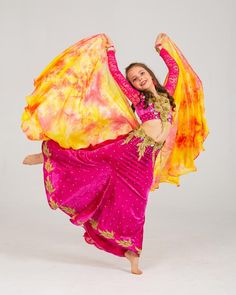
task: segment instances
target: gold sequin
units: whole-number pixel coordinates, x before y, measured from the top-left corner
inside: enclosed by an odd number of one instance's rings
[[[162,122],[167,122],[168,117],[170,110],[171,112],[171,107],[170,102],[167,96],[166,97],[166,93],[162,93],[164,94],[159,94],[157,98],[156,97],[152,97],[148,99],[150,103],[153,103],[154,107],[155,110],[160,113],[160,117]]]
[[[144,154],[147,146],[153,146],[152,156],[152,160],[154,164],[155,158],[155,154],[156,150],[161,149],[164,144],[163,142],[156,142],[154,139],[147,135],[142,127],[138,126],[138,127],[131,131],[126,138],[125,138],[123,143],[122,144],[122,145],[128,143],[134,136],[142,138],[143,140],[137,144],[138,148],[139,157],[138,159],[139,161]]]
[[[130,239],[128,240],[116,240],[116,242],[120,245],[124,247],[129,247],[133,245],[132,241]]]
[[[60,205],[59,208],[60,206],[60,210],[61,209],[65,212],[71,215],[74,215],[76,211],[75,209],[68,207]]]
[[[75,222],[79,225],[83,225],[85,223],[83,222],[79,220],[78,220]],[[75,220],[78,216],[78,214],[74,214],[76,215],[71,216],[71,220]]]
[[[77,218],[77,214],[75,215],[74,215],[70,218],[73,220],[75,220]]]
[[[77,223],[79,225],[83,225],[84,223],[78,220]]]
[[[115,239],[115,235],[114,231],[102,230],[98,228],[98,221],[94,220],[95,219],[90,219],[89,221],[92,226],[95,230],[98,230],[101,235],[108,239],[113,239],[121,246],[125,247],[129,247],[134,245],[131,239],[125,240],[122,239],[120,240]],[[139,247],[134,246],[137,251],[139,254],[141,253],[141,249],[137,248]]]
[[[106,238],[110,239],[114,239],[114,233],[112,230],[111,232],[107,230],[104,231],[99,229],[98,232],[99,230],[100,234]]]
[[[96,220],[92,219],[89,220],[89,221],[91,225],[94,229],[97,229],[98,223]]]
[[[54,168],[49,158],[48,158],[45,164],[45,168],[48,173],[52,171]]]
[[[50,206],[53,210],[57,209],[58,207],[57,203],[51,198],[50,198],[49,202]]]
[[[55,188],[53,187],[51,182],[49,176],[47,176],[45,185],[46,189],[48,192],[50,194],[55,191]]]
[[[43,149],[42,149],[44,154],[48,157],[52,156],[51,155],[51,154],[47,145],[47,141],[45,141],[43,145]]]

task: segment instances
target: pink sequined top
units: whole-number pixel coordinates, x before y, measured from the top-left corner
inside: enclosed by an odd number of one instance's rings
[[[114,50],[108,50],[107,52],[109,69],[112,75],[122,90],[134,105],[136,112],[140,119],[142,123],[149,120],[156,119],[160,119],[160,112],[156,111],[153,104],[151,102],[145,110],[144,105],[144,95],[136,89],[131,86],[131,85],[119,70],[116,59]],[[167,81],[164,87],[168,91],[170,95],[173,95],[177,84],[179,71],[178,65],[176,62],[166,50],[163,47],[160,51],[160,56],[162,57],[168,68],[168,76]],[[170,112],[167,120],[172,124],[172,112]]]

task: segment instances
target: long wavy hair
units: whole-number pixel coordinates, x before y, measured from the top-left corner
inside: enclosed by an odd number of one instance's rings
[[[133,67],[135,66],[139,66],[143,68],[151,75],[155,88],[157,91],[159,95],[163,95],[167,97],[172,108],[172,111],[176,111],[175,110],[176,105],[174,99],[168,92],[165,88],[166,87],[162,86],[151,69],[144,64],[143,63],[135,62],[133,63],[132,63],[128,66],[125,69],[126,78],[131,85],[133,88],[133,86],[127,75],[129,70]],[[150,91],[139,91],[144,94],[145,98],[144,104],[144,108],[148,108],[149,98],[154,97],[154,94]],[[134,112],[135,110],[135,108],[133,104],[130,104]]]

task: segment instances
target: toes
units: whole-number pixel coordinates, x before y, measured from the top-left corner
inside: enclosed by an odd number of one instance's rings
[[[143,272],[142,271],[138,269],[135,269],[130,271],[134,274],[142,274]]]

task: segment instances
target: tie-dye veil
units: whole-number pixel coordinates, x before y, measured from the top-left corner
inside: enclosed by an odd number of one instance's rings
[[[105,34],[99,34],[97,35],[83,39],[65,50],[55,58],[52,61],[34,81],[35,89],[32,94],[26,97],[27,105],[24,110],[21,127],[29,139],[34,140],[44,140],[51,139],[59,143],[61,147],[66,148],[80,149],[90,145],[94,145],[108,139],[114,139],[119,135],[129,132],[139,124],[129,104],[128,99],[123,93],[116,83],[109,71],[106,52],[107,40]]]
[[[52,61],[34,81],[35,88],[31,95],[26,97],[27,104],[21,118],[21,127],[23,131],[30,140],[46,140],[51,139],[57,142],[61,147],[77,149],[84,148],[127,133],[139,125],[139,123],[132,110],[128,99],[112,76],[109,70],[106,51],[107,39],[105,34],[99,34],[83,39],[68,48],[56,57]],[[172,128],[164,146],[156,159],[153,182],[151,191],[159,187],[159,182],[166,182],[179,185],[179,176],[195,170],[194,160],[203,149],[203,143],[208,133],[204,112],[202,83],[173,41],[167,36],[162,40],[162,45],[175,59],[179,66],[180,73],[176,90],[173,96],[177,105]]]
[[[203,144],[209,132],[205,116],[204,99],[203,87],[201,81],[176,44],[165,34],[161,41],[161,44],[177,62],[179,69],[179,73],[178,82],[173,96],[176,104],[176,111],[172,113],[174,114],[172,127],[168,137],[155,162],[154,178],[151,190],[152,191],[159,187],[159,182],[166,182],[179,185],[179,176],[192,172],[197,170],[194,161],[200,153],[200,152],[205,150]],[[168,76],[167,74],[164,84],[166,83]]]

